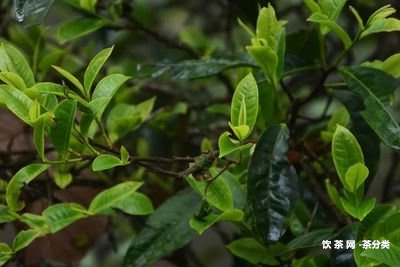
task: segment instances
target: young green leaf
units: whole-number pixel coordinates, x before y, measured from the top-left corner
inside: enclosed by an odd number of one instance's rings
[[[87,95],[84,93],[86,93],[83,86],[79,80],[72,74],[66,70],[62,69],[61,67],[55,66],[53,65],[52,67],[64,77],[68,80],[84,95]]]
[[[125,164],[127,164],[129,160],[129,153],[124,146],[121,146],[120,153],[121,161]]]
[[[76,19],[69,22],[63,25],[59,28],[57,37],[60,42],[63,43],[82,37],[91,33],[101,28],[107,24],[102,20],[98,19],[80,18],[82,19]]]
[[[335,167],[342,184],[346,185],[345,175],[348,169],[352,166],[357,163],[364,163],[364,157],[360,146],[356,139],[350,131],[343,126],[337,125],[336,131],[333,136],[332,145],[332,155]]]
[[[344,209],[342,204],[340,200],[340,196],[335,186],[331,184],[329,179],[327,179],[326,178],[325,183],[326,190],[330,199],[335,205],[339,210],[344,212]]]
[[[121,85],[127,81],[130,77],[120,74],[111,74],[102,79],[97,85],[93,93],[92,98],[92,99],[103,98],[112,98]]]
[[[127,164],[127,162],[123,162],[120,158],[116,157],[117,156],[102,154],[104,155],[100,155],[93,161],[92,166],[92,170],[96,172],[101,171],[102,171],[114,168],[118,166],[122,166]]]
[[[5,72],[12,72],[16,74],[22,78],[26,86],[29,87],[33,86],[35,82],[34,76],[28,62],[22,53],[18,49],[13,46],[9,44],[1,43],[0,46],[0,71]]]
[[[19,211],[24,207],[24,203],[18,199],[21,193],[21,189],[31,181],[51,166],[47,164],[32,164],[23,168],[16,173],[12,178],[8,184],[6,194],[6,198],[7,204],[11,210],[15,211]]]
[[[95,8],[97,1],[98,0],[79,0],[79,4],[81,8],[88,11],[89,12],[94,14],[95,12]]]
[[[259,243],[256,239],[252,238],[242,238],[232,242],[226,246],[232,254],[249,262],[255,265],[260,264],[266,264],[274,266],[280,263],[275,259],[273,257],[266,247]]]
[[[10,111],[23,121],[28,124],[30,124],[30,120],[29,111],[33,103],[31,99],[25,94],[21,91],[13,88],[7,85],[0,85],[0,103],[4,103]]]
[[[18,233],[15,238],[13,244],[12,249],[14,253],[17,252],[26,247],[34,241],[34,240],[42,235],[41,231],[36,229],[32,229],[34,230],[24,230]]]
[[[237,136],[241,140],[245,139],[251,132],[255,124],[257,118],[259,101],[258,100],[258,90],[257,83],[252,74],[250,72],[245,78],[240,81],[237,87],[233,96],[231,107],[231,123],[233,127],[236,127],[244,125],[248,127],[248,132],[243,136]]]
[[[56,109],[54,113],[55,117],[56,125],[55,127],[51,129],[49,137],[52,141],[55,148],[61,158],[63,159],[67,158],[70,141],[72,128],[74,123],[75,116],[77,105],[77,101],[68,99],[61,102]]]
[[[38,118],[33,124],[34,129],[33,136],[34,143],[36,150],[43,161],[45,161],[45,128],[47,120],[48,114],[44,114]]]
[[[26,86],[24,80],[17,74],[13,72],[0,72],[0,80],[4,82],[6,84],[16,89],[18,89],[22,91],[26,89]]]
[[[55,233],[63,229],[76,221],[88,216],[86,209],[82,206],[78,204],[74,203],[62,203],[58,204],[54,204],[43,211],[42,215],[46,220],[49,227],[51,233]]]
[[[386,264],[389,266],[399,266],[400,264],[400,247],[392,243],[390,243],[390,249],[367,249],[362,252],[361,251],[361,256],[366,257],[375,261],[377,261],[381,263]]]
[[[241,221],[244,215],[243,211],[235,209],[234,210],[226,211],[220,214],[215,214],[213,213],[201,218],[199,218],[193,217],[190,221],[190,226],[200,234],[202,234],[213,225],[218,222],[221,221]]]
[[[287,159],[289,132],[285,124],[271,126],[263,133],[257,143],[249,168],[247,187],[248,202],[250,203],[252,215],[254,218],[254,231],[267,243],[275,242],[279,240],[285,232],[287,227],[288,218],[292,213],[297,195],[297,175],[295,170],[289,163]]]
[[[90,96],[90,91],[93,83],[104,64],[110,56],[112,52],[114,47],[110,47],[112,48],[107,48],[103,50],[94,57],[89,64],[85,72],[84,77],[84,85],[85,91],[87,96]],[[86,0],[87,3],[88,0]]]
[[[72,174],[67,171],[65,171],[59,167],[55,169],[54,176],[54,181],[59,188],[64,189],[73,181],[73,177]]]
[[[13,252],[11,248],[6,244],[4,243],[0,243],[0,266],[2,266],[6,264],[13,256]]]
[[[224,132],[220,137],[218,141],[218,144],[220,152],[219,154],[219,158],[221,158],[232,153],[237,151],[244,150],[252,146],[254,144],[249,143],[244,145],[239,145],[241,144],[237,141],[230,138],[230,133],[228,132]]]
[[[41,231],[43,233],[47,233],[49,229],[46,221],[44,217],[42,216],[30,213],[25,213],[20,217],[20,221],[24,223],[30,227],[30,228]]]
[[[89,211],[94,214],[101,214],[108,211],[112,208],[119,209],[126,213],[133,215],[145,215],[149,214],[153,211],[153,207],[150,200],[144,195],[136,192],[136,190],[143,184],[139,182],[126,182],[117,185],[106,190],[97,195],[92,201],[89,208]]]
[[[345,176],[346,185],[348,189],[352,192],[354,192],[362,185],[363,185],[369,174],[369,170],[368,169],[364,164],[360,163],[357,163],[353,165],[346,171]]]
[[[1,224],[14,221],[15,220],[19,218],[19,215],[10,209],[8,206],[0,204],[0,222]]]
[[[346,212],[355,218],[361,221],[372,211],[375,205],[376,199],[374,198],[369,198],[359,203],[357,201],[354,203],[344,198],[341,198],[341,201],[344,208]]]
[[[271,4],[269,4],[268,7],[264,7],[260,9],[257,21],[256,34],[257,39],[264,40],[269,47],[276,51],[277,43],[278,36],[282,30],[283,26],[286,22],[282,21],[278,21],[276,17],[275,11]]]

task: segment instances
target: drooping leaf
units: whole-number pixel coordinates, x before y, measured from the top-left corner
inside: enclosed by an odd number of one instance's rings
[[[279,265],[279,262],[275,259],[273,257],[266,247],[259,243],[256,239],[252,238],[242,238],[232,242],[226,246],[232,254],[249,262],[253,264],[258,264]]]
[[[23,168],[16,173],[12,178],[8,184],[6,194],[6,198],[7,204],[11,210],[15,211],[19,211],[24,207],[24,203],[18,199],[21,193],[21,188],[23,187],[51,166],[47,164],[32,164]]]
[[[361,96],[365,108],[361,113],[362,116],[369,125],[386,145],[394,149],[400,149],[400,128],[398,124],[390,113],[387,107],[389,103],[391,94],[398,85],[398,82],[391,76],[379,70],[365,67],[355,67],[351,68],[342,68],[340,72],[349,88],[356,93]]]
[[[78,220],[84,218],[88,216],[86,209],[80,205],[75,203],[61,203],[52,205],[43,211],[42,215],[46,220],[49,227],[51,233],[55,233],[63,229]]]
[[[99,214],[109,211],[109,209],[114,208],[119,209],[126,213],[133,215],[147,215],[153,211],[153,207],[150,200],[144,195],[136,192],[136,190],[143,184],[139,182],[124,182],[108,189],[102,192],[95,197],[92,201],[89,208],[90,213]]]
[[[110,56],[112,52],[114,47],[110,47],[112,48],[107,48],[103,50],[94,57],[89,64],[85,72],[84,77],[84,87],[87,95],[89,96],[92,85],[96,78],[100,70],[104,64]]]
[[[78,38],[82,37],[91,33],[101,28],[107,24],[102,20],[98,19],[80,18],[82,19],[77,19],[69,22],[60,27],[58,33],[58,40],[62,43],[64,43],[72,40]]]
[[[60,157],[64,159],[67,157],[71,134],[72,129],[74,122],[75,114],[77,106],[77,101],[68,99],[61,102],[56,109],[54,113],[55,117],[56,125],[55,127],[51,129],[49,137],[52,141],[54,146]]]
[[[293,210],[297,193],[297,175],[295,169],[289,164],[287,159],[289,131],[284,124],[269,127],[261,136],[256,146],[249,169],[248,186],[248,199],[255,222],[254,229],[266,243],[270,243],[278,241],[286,231],[288,218]]]
[[[20,76],[23,80],[26,86],[29,87],[33,86],[35,82],[34,76],[32,71],[27,60],[18,49],[11,45],[2,43],[0,46],[0,71],[5,72],[13,72]]]
[[[364,157],[361,148],[359,144],[351,132],[343,126],[337,125],[336,131],[333,136],[332,145],[332,155],[335,167],[342,184],[346,184],[345,176],[348,169],[355,164],[360,163],[364,163]]]
[[[182,247],[192,240],[198,234],[189,226],[189,221],[192,217],[200,208],[201,199],[196,192],[186,192],[177,195],[170,198],[156,210],[147,220],[146,227],[142,230],[134,237],[130,246],[125,256],[124,262],[122,266],[132,266],[143,267],[148,265]]]
[[[126,164],[119,158],[115,156],[111,155],[102,154],[97,157],[96,158],[93,162],[92,166],[92,170],[96,172],[98,171],[102,171],[106,170],[111,169],[118,166],[122,166]]]
[[[220,221],[239,221],[243,218],[244,214],[241,210],[233,209],[235,210],[226,211],[220,214],[216,214],[212,213],[206,216],[201,218],[197,218],[195,217],[190,220],[190,226],[200,234],[204,233],[209,228],[216,223]]]

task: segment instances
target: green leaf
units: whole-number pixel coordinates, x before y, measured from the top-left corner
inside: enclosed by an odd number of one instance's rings
[[[121,146],[120,153],[121,161],[125,164],[127,164],[129,160],[130,155],[129,154],[129,153],[124,146]]]
[[[196,181],[192,175],[188,175],[190,176],[185,177],[186,181],[190,184],[192,188],[198,192],[209,204],[222,211],[229,211],[233,209],[233,200],[232,193],[226,181],[221,177],[219,177],[212,181],[208,185],[207,181]]]
[[[116,157],[117,156],[102,154],[104,155],[100,155],[93,161],[92,166],[92,170],[96,172],[101,171],[102,171],[114,168],[118,166],[123,166],[127,164],[128,163],[124,163],[120,158]]]
[[[33,229],[35,230],[24,230],[19,232],[16,236],[13,243],[12,249],[14,253],[17,252],[26,247],[30,244],[37,238],[41,236],[42,234],[39,230]]]
[[[17,74],[13,72],[0,72],[0,80],[4,82],[6,84],[16,89],[22,90],[22,91],[26,89],[26,86],[24,80]]]
[[[331,250],[330,261],[331,266],[356,266],[355,263],[353,256],[354,250],[352,249],[348,249],[342,248],[344,249],[333,249]],[[350,224],[343,228],[339,234],[334,238],[337,240],[344,240],[344,243],[346,243],[345,239],[346,240],[357,240],[360,238],[361,232],[361,225],[359,224],[353,223],[355,224]]]
[[[95,12],[95,8],[97,1],[98,0],[79,0],[79,4],[82,9],[89,11],[89,12],[94,14]]]
[[[52,67],[64,77],[68,80],[75,86],[79,89],[79,91],[83,93],[85,96],[85,91],[83,86],[79,80],[76,77],[66,70],[62,69],[61,67],[55,66],[53,65]]]
[[[266,244],[278,241],[286,231],[288,219],[293,211],[297,195],[297,175],[295,170],[289,163],[287,159],[289,132],[285,124],[270,126],[261,136],[255,148],[249,169],[247,186],[247,190],[248,199],[255,222],[254,229]]]
[[[358,23],[358,26],[357,35],[361,34],[361,33],[365,28],[363,21],[359,13],[354,7],[350,6],[349,7],[350,11],[353,13]]]
[[[4,103],[10,111],[23,121],[28,124],[30,124],[30,120],[29,111],[33,103],[31,99],[25,94],[19,90],[12,88],[7,85],[0,85],[0,103]]]
[[[98,19],[80,18],[81,19],[76,19],[69,22],[60,27],[58,31],[58,40],[62,43],[63,43],[82,37],[91,33],[101,28],[107,24],[102,20]]]
[[[285,250],[281,252],[282,254],[288,252],[299,249],[314,247],[321,246],[322,239],[323,240],[331,240],[329,239],[336,237],[333,233],[333,229],[328,228],[330,229],[323,229],[315,230],[297,237],[288,243]]]
[[[225,70],[234,68],[245,67],[256,67],[255,64],[246,59],[235,59],[223,58],[219,59],[213,58],[208,58],[206,59],[185,60],[175,63],[158,63],[154,66],[142,68],[138,73],[140,77],[148,77],[157,78],[163,76],[168,76],[175,80],[189,80],[202,78],[216,75],[220,73]]]
[[[55,117],[56,125],[55,127],[51,129],[49,137],[52,141],[54,146],[60,157],[64,159],[67,158],[70,141],[71,133],[74,122],[75,114],[77,106],[77,101],[68,99],[61,102],[57,107],[54,113]]]
[[[34,230],[38,230],[42,232],[43,234],[48,232],[48,226],[46,220],[43,216],[38,215],[29,213],[25,213],[20,217],[20,221],[24,223]]]
[[[346,171],[345,176],[345,180],[347,187],[351,192],[355,192],[361,185],[363,185],[369,174],[369,171],[367,167],[362,163],[357,163],[353,165]]]
[[[213,213],[201,218],[193,217],[190,221],[190,226],[200,234],[202,234],[213,225],[218,222],[221,221],[241,221],[244,215],[244,213],[240,210],[235,210],[237,209],[234,210],[226,211],[220,214],[215,214]]]
[[[369,198],[359,203],[357,201],[354,203],[346,199],[342,198],[341,197],[341,201],[344,208],[346,212],[355,218],[361,221],[371,212],[375,205],[376,199],[374,198]]]
[[[39,175],[51,166],[47,164],[32,164],[23,168],[16,173],[12,178],[8,184],[6,194],[6,198],[7,204],[11,210],[15,211],[19,211],[24,207],[24,203],[18,199],[21,193],[21,188],[22,188]]]
[[[276,16],[275,11],[271,4],[269,4],[268,7],[264,7],[260,9],[257,21],[256,34],[256,38],[265,40],[267,45],[275,51],[278,44],[277,40],[285,22],[277,20]]]
[[[244,145],[239,145],[241,144],[237,141],[230,138],[230,133],[228,132],[224,132],[220,137],[218,142],[219,150],[220,148],[219,158],[221,158],[234,152],[244,150],[251,147],[254,144],[249,143]]]
[[[84,87],[87,95],[89,96],[92,85],[104,64],[110,56],[112,52],[114,47],[110,47],[112,48],[107,48],[103,50],[94,57],[89,64],[85,72],[84,77]]]
[[[340,211],[344,211],[342,204],[340,200],[340,196],[335,186],[331,184],[330,180],[326,178],[325,183],[326,190],[330,199]]]
[[[78,204],[74,203],[61,203],[52,205],[43,211],[42,215],[46,220],[49,227],[51,233],[53,234],[61,230],[80,219],[84,218],[88,216],[86,209],[82,206]]]
[[[4,243],[0,243],[0,266],[2,266],[6,264],[13,256],[13,254],[12,250],[8,245]]]
[[[342,27],[339,26],[336,22],[332,20],[327,16],[321,13],[313,13],[307,20],[324,26],[328,28],[334,32],[341,40],[346,50],[347,49],[351,47],[352,41],[348,34],[344,31]]]
[[[335,21],[339,16],[343,8],[347,1],[348,0],[321,0],[323,1],[319,1],[319,2],[321,9],[321,13],[322,13],[327,16],[330,20]]]
[[[181,193],[170,198],[156,210],[149,218],[146,223],[146,227],[139,232],[133,239],[131,244],[125,256],[124,262],[121,266],[129,266],[142,267],[147,266],[161,258],[170,254],[174,251],[184,246],[192,240],[198,234],[189,226],[189,221],[192,217],[200,208],[201,200],[197,193],[193,192],[187,193]]]
[[[399,31],[400,29],[400,20],[399,20],[395,18],[386,18],[389,16],[395,13],[397,11],[389,5],[385,5],[373,13],[368,20],[365,29],[361,34],[361,38],[363,38],[371,34],[375,33],[384,32]]]
[[[400,54],[395,54],[391,56],[384,61],[381,67],[382,70],[396,78],[399,78],[400,76],[400,66],[399,68],[400,60]]]
[[[240,81],[234,93],[231,106],[231,124],[235,127],[245,125],[248,127],[248,132],[244,136],[238,137],[241,140],[245,139],[251,132],[255,124],[257,118],[259,101],[258,100],[258,90],[257,83],[252,74],[250,72],[247,76]]]
[[[73,181],[73,177],[71,173],[68,172],[63,170],[60,168],[56,168],[56,170],[54,173],[54,181],[59,188],[64,189]]]
[[[246,49],[251,56],[263,70],[265,74],[269,79],[271,84],[277,84],[279,77],[276,77],[276,71],[278,67],[278,56],[275,51],[271,48],[267,46],[257,45],[253,45],[251,46],[247,46]]]
[[[0,45],[0,71],[5,72],[12,72],[20,76],[23,80],[26,86],[29,87],[33,86],[35,82],[34,76],[28,62],[22,53],[18,49],[11,45],[2,43]]]
[[[400,149],[400,128],[398,124],[386,107],[390,102],[390,98],[395,89],[398,85],[398,81],[391,76],[379,70],[366,67],[355,67],[351,68],[342,68],[340,72],[349,88],[356,93],[361,96],[364,105],[364,109],[361,113],[362,116],[368,124],[385,144],[392,148],[397,150]]]
[[[332,155],[335,167],[339,177],[343,185],[347,185],[345,178],[346,173],[348,169],[352,166],[357,163],[364,163],[364,159],[362,151],[360,146],[356,139],[350,131],[343,126],[337,125],[337,127],[333,137],[332,144]]]
[[[390,243],[390,249],[367,249],[362,252],[361,255],[362,256],[378,261],[381,263],[386,264],[389,266],[399,266],[400,264],[400,247],[392,243]]]
[[[252,238],[242,238],[232,242],[226,246],[232,254],[249,262],[255,265],[260,264],[279,265],[279,262],[275,259],[273,257],[266,247],[259,243],[256,239]]]
[[[7,222],[11,222],[19,218],[19,215],[11,210],[8,206],[0,204],[0,224],[7,223]]]
[[[136,190],[143,184],[139,182],[126,182],[117,185],[106,190],[97,195],[92,201],[89,208],[89,212],[96,214],[101,214],[108,211],[109,209],[114,208],[122,210],[122,211],[131,215],[145,215],[149,214],[153,211],[153,207],[150,200],[144,195],[136,192]]]
[[[44,114],[38,118],[33,124],[34,130],[33,134],[34,144],[37,151],[43,162],[46,158],[45,157],[45,128],[48,116],[48,114]]]

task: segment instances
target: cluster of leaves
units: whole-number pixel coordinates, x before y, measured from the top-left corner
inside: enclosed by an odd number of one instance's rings
[[[307,28],[290,34],[285,33],[291,22],[278,20],[276,9],[270,4],[260,9],[254,30],[242,21],[238,23],[249,36],[245,56],[232,59],[212,57],[214,48],[199,32],[186,30],[179,44],[147,27],[128,12],[136,13],[128,1],[115,1],[105,4],[101,1],[65,0],[67,4],[78,10],[82,16],[58,28],[57,42],[61,46],[102,31],[141,31],[158,40],[193,57],[177,63],[158,63],[153,66],[140,68],[134,73],[122,67],[109,67],[103,78],[98,78],[115,47],[100,50],[83,70],[71,53],[47,41],[41,32],[32,47],[32,65],[17,44],[21,32],[14,28],[10,28],[11,41],[3,39],[0,48],[0,104],[31,129],[36,157],[17,169],[13,168],[0,173],[5,196],[0,208],[0,223],[22,222],[25,226],[16,235],[12,244],[0,243],[0,265],[7,263],[36,239],[59,232],[79,220],[100,215],[115,218],[117,211],[130,215],[150,215],[134,237],[124,258],[124,266],[146,266],[174,252],[221,221],[230,222],[240,231],[225,247],[235,256],[250,263],[271,266],[323,266],[327,264],[353,266],[400,266],[400,246],[398,228],[400,211],[392,204],[378,204],[375,198],[366,196],[366,191],[376,173],[381,141],[396,152],[400,147],[400,127],[391,111],[395,90],[398,86],[400,55],[396,54],[383,61],[362,61],[352,65],[343,63],[362,41],[380,32],[400,31],[400,21],[392,16],[396,10],[389,5],[379,8],[365,21],[354,7],[349,6],[356,29],[353,36],[341,26],[340,19],[347,0],[304,0],[304,6],[309,12]],[[101,191],[86,207],[77,203],[53,203],[38,214],[26,211],[29,204],[26,189],[31,183],[43,181],[46,172],[59,189],[68,189],[87,171],[94,179],[107,181]],[[135,98],[147,79],[156,80],[165,76],[170,80],[190,80],[214,76],[226,86],[225,98],[205,102],[206,110],[189,96],[183,102],[176,93],[172,95],[179,100],[169,106],[155,94]],[[173,131],[174,118],[184,115],[191,128],[201,131],[200,120],[222,122],[223,131],[206,132],[196,144],[197,156],[175,156],[163,157],[151,155],[140,136],[150,137],[161,131],[180,141],[179,131]],[[327,253],[320,249],[321,241],[329,239],[356,240],[390,240],[390,250],[362,249],[357,242],[355,250],[339,249]],[[153,210],[156,195],[151,193],[152,186],[169,192],[167,200]],[[318,107],[320,95],[327,99],[325,108]],[[343,49],[339,51],[330,42],[341,41]],[[177,180],[183,181],[186,188],[177,192],[182,186]],[[145,194],[136,191],[144,184]]]

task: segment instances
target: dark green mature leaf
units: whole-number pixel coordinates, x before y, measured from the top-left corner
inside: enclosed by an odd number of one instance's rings
[[[344,240],[344,248],[342,249],[332,249],[331,252],[330,263],[331,261],[331,266],[346,267],[351,267],[356,266],[356,264],[353,257],[353,249],[346,249],[346,240],[358,240],[360,233],[361,229],[361,225],[359,224],[351,224],[343,228],[341,232],[335,238],[335,239],[340,240]]]
[[[5,72],[13,72],[19,75],[24,81],[26,86],[30,87],[34,85],[35,81],[33,73],[26,59],[18,49],[13,46],[9,44],[3,44],[3,42],[0,46],[0,71]]]
[[[101,28],[107,24],[104,21],[99,19],[94,19],[83,18],[79,19],[76,19],[67,23],[61,27],[59,28],[58,35],[58,40],[62,43],[68,42],[69,41],[89,34]]]
[[[248,188],[248,200],[250,204],[252,215],[255,220],[255,229],[265,242],[269,243],[278,241],[286,231],[288,219],[294,207],[297,194],[297,175],[295,170],[287,161],[288,144],[289,132],[285,124],[270,126],[261,136],[256,146],[249,169]]]
[[[232,254],[245,260],[253,264],[258,264],[279,265],[279,262],[275,260],[268,250],[254,238],[244,238],[233,241],[227,247]]]
[[[321,229],[319,230],[315,230],[311,232],[297,237],[291,241],[286,245],[286,248],[282,253],[299,249],[312,247],[321,246],[322,239],[323,240],[329,240],[335,236],[333,233],[333,229]]]
[[[150,76],[156,78],[164,75],[170,77],[175,80],[186,80],[197,79],[211,76],[216,75],[220,73],[225,70],[232,68],[245,67],[256,67],[256,65],[248,59],[222,59],[208,58],[210,59],[190,60],[186,60],[176,63],[159,63],[151,67],[149,71],[148,67],[143,69],[138,72],[143,76]],[[145,73],[147,68],[148,74]]]
[[[77,101],[68,99],[61,102],[56,109],[54,113],[55,115],[56,126],[51,129],[49,136],[53,143],[56,150],[59,154],[62,159],[67,157],[70,140],[73,125],[77,106]]]
[[[80,219],[84,218],[88,216],[86,209],[82,206],[78,204],[74,203],[59,203],[61,204],[56,204],[49,207],[43,211],[42,215],[46,220],[49,227],[51,233],[55,233],[63,229],[69,225]]]
[[[8,184],[6,194],[6,198],[7,204],[11,210],[17,211],[22,209],[24,207],[24,203],[19,200],[19,197],[21,193],[21,188],[27,184],[51,166],[47,164],[32,164],[23,168],[16,173],[12,178]]]
[[[351,90],[360,95],[363,101],[365,109],[361,113],[364,119],[380,138],[383,142],[392,148],[396,149],[400,149],[400,127],[388,110],[387,106],[388,106],[391,95],[398,85],[398,81],[393,77],[380,70],[366,67],[354,67],[352,68],[342,68],[340,72],[348,86]]]
[[[4,103],[11,112],[12,112],[23,121],[26,123],[30,123],[29,110],[33,103],[31,99],[25,94],[21,91],[17,89],[11,87],[7,85],[0,85],[0,103]]]
[[[189,221],[200,208],[201,199],[195,191],[188,192],[183,192],[169,199],[154,212],[149,218],[146,224],[147,225],[133,240],[125,256],[123,266],[128,266],[143,267],[148,265],[182,247],[192,240],[198,234],[189,226]]]

